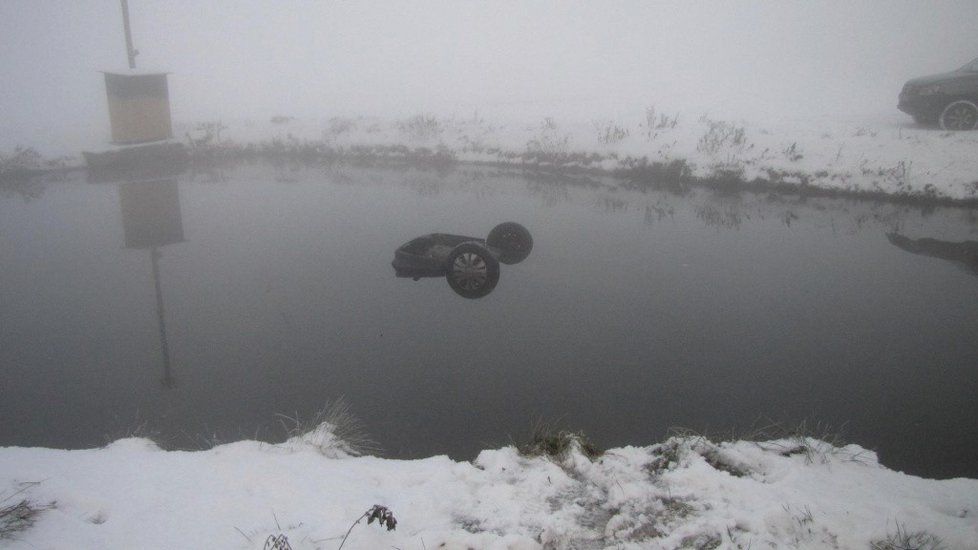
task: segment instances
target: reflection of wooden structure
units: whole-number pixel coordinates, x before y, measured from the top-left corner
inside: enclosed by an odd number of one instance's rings
[[[167,337],[159,262],[162,255],[159,249],[164,246],[184,241],[178,186],[175,179],[133,183],[126,183],[119,186],[120,205],[125,237],[125,247],[131,249],[148,249],[150,254],[156,299],[157,313],[163,368],[162,384],[166,387],[172,387],[176,384],[171,372],[169,346]]]
[[[178,186],[175,180],[162,180],[137,183],[128,183],[120,185],[119,190],[126,248],[139,249],[155,248],[184,241]]]
[[[108,102],[112,141],[117,144],[136,144],[164,140],[172,137],[172,129],[167,78],[167,73],[127,74],[104,72]]]

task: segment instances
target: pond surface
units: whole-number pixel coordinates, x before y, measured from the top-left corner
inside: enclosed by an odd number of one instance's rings
[[[369,167],[297,167],[250,164],[153,181],[93,182],[81,176],[0,187],[0,445],[86,448],[134,432],[154,434],[165,446],[192,448],[243,438],[283,439],[280,414],[307,419],[342,395],[389,457],[416,457],[445,453],[462,460],[525,435],[537,417],[585,431],[600,446],[654,443],[676,426],[723,434],[776,421],[790,424],[812,419],[877,452],[885,465],[924,476],[978,476],[978,215],[975,211],[745,193],[616,189],[605,182],[472,168],[445,172]],[[498,285],[482,299],[461,298],[442,278],[396,278],[391,263],[396,247],[424,233],[445,232],[480,237],[505,220],[519,222],[531,232],[535,246],[526,261],[501,267]]]

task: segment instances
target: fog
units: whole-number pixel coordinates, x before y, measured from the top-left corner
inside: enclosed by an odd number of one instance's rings
[[[395,2],[129,0],[139,69],[169,71],[173,118],[178,122],[218,119],[264,118],[277,114],[304,117],[362,114],[392,116],[426,113],[530,118],[542,116],[626,117],[654,104],[658,109],[750,118],[814,116],[860,117],[883,113],[896,119],[895,98],[904,79],[955,68],[978,55],[978,8],[973,1],[759,2]],[[0,150],[16,144],[48,147],[69,135],[105,136],[107,123],[104,89],[99,71],[127,66],[118,0],[5,0],[0,6],[0,73],[5,76],[0,92]]]

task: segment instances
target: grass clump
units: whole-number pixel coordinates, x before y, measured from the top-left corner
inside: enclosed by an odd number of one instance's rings
[[[818,463],[827,463],[831,457],[836,456],[857,462],[861,461],[858,453],[850,453],[844,449],[848,444],[839,432],[824,422],[808,419],[804,419],[797,424],[789,425],[774,423],[756,430],[744,439],[751,440],[764,449],[777,451],[783,456],[803,455],[809,464]]]
[[[720,535],[715,534],[701,534],[686,536],[681,540],[679,549],[705,550],[713,550],[721,547],[723,541]]]
[[[870,546],[871,550],[945,550],[942,539],[933,534],[926,531],[918,531],[910,532],[905,527],[897,523],[895,532],[889,534],[885,537],[880,539],[876,539],[870,542]]]
[[[557,460],[564,460],[573,449],[577,449],[586,457],[592,460],[602,455],[603,451],[593,444],[582,431],[574,432],[562,429],[555,424],[547,423],[539,420],[533,424],[529,440],[516,446],[521,455],[531,457],[543,456]]]
[[[32,527],[41,513],[55,507],[55,503],[39,504],[28,499],[22,499],[12,504],[5,504],[15,497],[24,493],[40,482],[30,482],[22,483],[20,489],[5,497],[0,499],[0,541],[14,539],[17,534]]]
[[[0,175],[12,174],[22,172],[27,172],[39,169],[42,163],[41,155],[35,149],[18,146],[9,154],[0,153]]]
[[[348,402],[341,397],[323,408],[307,421],[301,420],[296,412],[294,417],[278,414],[288,435],[288,442],[309,445],[317,449],[321,454],[332,457],[337,457],[342,455],[359,456],[379,453],[381,450],[379,445],[369,437],[362,422],[354,415]]]
[[[283,533],[278,535],[270,535],[267,537],[263,546],[263,550],[292,550],[292,547],[287,537]]]
[[[16,533],[23,531],[33,526],[38,515],[45,510],[52,508],[54,505],[39,505],[28,500],[24,499],[14,504],[4,507],[0,507],[0,540],[13,538]]]
[[[33,175],[44,171],[63,168],[67,166],[70,159],[66,157],[47,159],[34,149],[17,145],[12,152],[0,152],[0,184],[9,181],[15,181],[21,178],[28,178]]]

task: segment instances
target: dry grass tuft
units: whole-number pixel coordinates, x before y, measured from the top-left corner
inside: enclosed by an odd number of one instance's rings
[[[583,455],[592,460],[602,455],[603,451],[590,442],[586,435],[582,432],[573,432],[559,428],[557,423],[549,423],[539,419],[533,423],[529,440],[516,446],[521,455],[532,457],[543,456],[557,460],[563,460],[572,449],[578,449]]]
[[[296,412],[294,417],[278,414],[286,431],[290,442],[310,445],[326,456],[338,456],[342,454],[353,456],[361,456],[381,453],[381,449],[378,443],[369,437],[362,422],[354,415],[348,402],[342,397],[327,405],[308,421],[301,420]]]
[[[945,550],[942,539],[926,531],[922,531],[908,532],[904,525],[896,524],[896,533],[890,533],[884,538],[871,541],[870,546],[871,550]]]
[[[41,513],[55,507],[56,503],[39,504],[28,499],[22,499],[12,504],[4,505],[4,503],[36,486],[39,482],[20,483],[20,488],[11,494],[0,499],[0,540],[14,539],[16,534],[26,530],[33,526]]]

